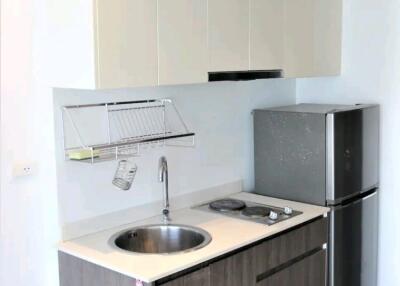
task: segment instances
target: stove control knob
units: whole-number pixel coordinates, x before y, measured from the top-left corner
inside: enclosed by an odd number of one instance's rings
[[[284,213],[287,215],[292,215],[293,211],[294,210],[290,207],[285,207],[284,209]]]
[[[274,211],[270,211],[269,218],[272,220],[277,220],[278,218],[278,213]]]

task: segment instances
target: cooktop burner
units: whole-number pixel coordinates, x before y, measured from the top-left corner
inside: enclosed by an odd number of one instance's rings
[[[242,215],[249,217],[256,218],[260,218],[265,217],[269,215],[271,211],[271,209],[267,207],[257,206],[252,206],[254,207],[249,207],[245,208],[242,212]]]
[[[243,201],[232,199],[219,199],[221,200],[214,201],[209,204],[209,207],[214,210],[223,212],[226,211],[236,211],[244,209],[246,206],[246,205]]]
[[[271,225],[291,218],[300,214],[301,212],[294,210],[289,206],[283,207],[285,208],[261,204],[253,202],[230,198],[225,198],[195,206],[193,208],[208,212],[216,213],[238,219],[250,221],[267,225]]]

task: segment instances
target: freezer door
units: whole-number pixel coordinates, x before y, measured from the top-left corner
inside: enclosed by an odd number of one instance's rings
[[[326,156],[325,150],[326,140],[326,114],[293,112],[280,112],[265,110],[254,111],[254,155],[255,177],[255,193],[290,200],[320,205],[326,205],[326,194],[325,190],[326,182],[325,174]]]
[[[377,259],[378,237],[378,191],[356,200],[345,205],[334,208],[330,214],[330,233],[329,256],[329,286],[376,286],[377,280]]]
[[[364,108],[328,113],[326,123],[327,127],[326,154],[326,161],[327,166],[326,171],[326,188],[327,202],[330,206],[337,204],[344,200],[377,187],[379,180],[378,176],[379,164],[379,106],[372,105]]]

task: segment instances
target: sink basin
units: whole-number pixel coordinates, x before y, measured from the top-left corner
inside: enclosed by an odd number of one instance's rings
[[[199,249],[207,245],[211,240],[210,234],[202,229],[190,226],[180,225],[169,225],[162,224],[158,225],[152,225],[142,226],[126,230],[113,236],[110,242],[120,249],[135,253],[160,254],[172,254],[180,252],[186,252]]]

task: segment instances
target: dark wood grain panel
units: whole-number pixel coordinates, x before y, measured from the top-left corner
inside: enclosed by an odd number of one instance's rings
[[[256,262],[256,275],[259,275],[275,267],[302,255],[303,254],[320,247],[328,241],[328,223],[326,218],[315,221],[300,228],[298,228],[255,246],[254,250]]]
[[[249,248],[251,249],[246,250],[224,259],[216,262],[210,265],[211,275],[211,286],[239,286],[246,285],[250,286],[255,284],[256,275],[255,270],[254,248]]]
[[[294,286],[292,285],[301,286],[322,286],[326,285],[326,250],[320,250],[314,254],[305,258],[290,266],[281,270],[262,280],[257,283],[256,286]]]
[[[104,286],[136,286],[136,280],[118,273],[69,255],[59,251],[60,286]],[[152,284],[144,284],[144,286],[149,286]]]
[[[74,257],[63,253],[59,252],[58,258],[59,264],[59,274],[60,286],[77,286],[82,285],[82,274],[83,260]]]
[[[210,270],[209,266],[201,269],[181,277],[160,285],[167,286],[210,286]]]

